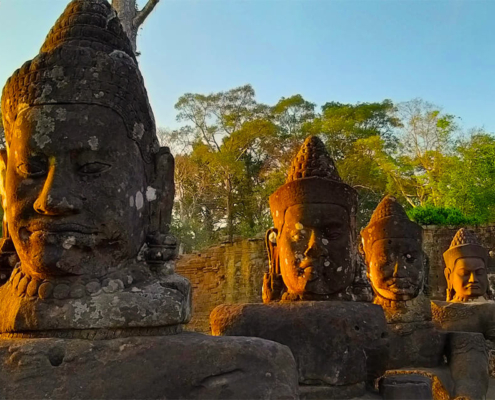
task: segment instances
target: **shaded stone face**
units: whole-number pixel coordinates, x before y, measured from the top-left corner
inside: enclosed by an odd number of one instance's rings
[[[482,296],[486,293],[488,286],[487,270],[483,259],[475,257],[466,257],[464,258],[460,258],[455,261],[454,269],[450,276],[450,284],[455,291],[456,294],[454,300],[467,299],[473,299]]]
[[[51,105],[31,107],[18,115],[10,143],[6,179],[7,209],[7,220],[14,243],[22,264],[23,271],[36,278],[43,278],[60,275],[84,275],[100,277],[121,261],[136,256],[145,238],[145,220],[147,216],[146,179],[142,157],[135,142],[127,138],[126,128],[120,116],[109,108],[95,105]]]
[[[372,246],[371,253],[367,258],[369,261],[369,277],[373,287],[376,292],[385,299],[399,301],[409,300],[416,297],[419,293],[423,280],[423,254],[420,242],[407,238],[388,238],[375,241]]]
[[[284,224],[277,243],[281,274],[290,293],[301,294],[309,293],[319,295],[326,295],[338,292],[349,286],[355,277],[351,255],[351,238],[349,217],[345,209],[337,205],[312,203],[292,206],[286,210]]]

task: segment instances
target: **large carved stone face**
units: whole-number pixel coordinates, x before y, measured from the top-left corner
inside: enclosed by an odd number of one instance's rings
[[[289,207],[285,214],[284,224],[277,245],[281,272],[285,283],[290,293],[300,294],[309,293],[319,295],[326,295],[336,293],[348,287],[354,279],[354,271],[351,253],[351,235],[348,214],[345,209],[339,206],[330,204],[303,204]]]
[[[146,182],[143,162],[138,148],[134,141],[127,138],[126,128],[120,116],[109,108],[93,105],[55,105],[32,107],[20,113],[16,121],[9,148],[6,178],[7,220],[12,238],[22,263],[23,270],[32,276],[40,278],[56,275],[85,275],[100,277],[120,261],[135,256],[144,240],[147,208],[145,196]]]
[[[476,257],[466,257],[457,259],[455,263],[453,272],[450,275],[450,284],[455,292],[455,296],[454,300],[464,300],[473,299],[482,296],[486,293],[488,286],[488,281],[485,263],[483,259]]]
[[[368,257],[369,267],[369,277],[375,291],[381,296],[387,299],[397,301],[409,300],[416,297],[419,293],[423,280],[423,254],[420,242],[412,239],[400,238],[390,238],[375,241],[372,246],[372,254]]]

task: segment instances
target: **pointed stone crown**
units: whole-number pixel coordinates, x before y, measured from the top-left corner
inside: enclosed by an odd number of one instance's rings
[[[391,196],[385,196],[374,211],[370,220],[370,224],[376,223],[378,221],[385,218],[392,217],[396,218],[397,220],[401,220],[405,219],[409,221],[409,219],[405,211],[402,206],[395,197]]]
[[[375,210],[368,225],[361,231],[362,241],[367,262],[371,256],[373,243],[379,240],[397,238],[402,238],[415,240],[421,242],[422,240],[422,227],[409,219],[405,211],[402,206],[395,197],[388,195],[384,197]]]
[[[48,35],[38,56],[27,62],[9,78],[3,90],[1,105],[7,142],[11,140],[14,125],[19,113],[28,108],[40,105],[69,104],[91,104],[104,106],[117,112],[122,118],[127,128],[127,136],[136,142],[145,161],[150,163],[153,155],[159,150],[154,118],[140,71],[129,40],[123,30],[115,11],[106,0],[73,0],[69,4]]]
[[[52,51],[61,45],[70,45],[78,47],[90,47],[95,50],[110,53],[115,50],[122,51],[135,60],[135,55],[132,49],[129,39],[123,30],[115,10],[112,7],[106,0],[75,0],[70,3],[50,31],[41,49],[41,52],[48,52]]]
[[[474,232],[466,228],[462,228],[458,230],[451,243],[450,248],[469,244],[478,245],[480,246],[481,244]]]
[[[455,265],[456,260],[460,258],[471,257],[475,257],[483,259],[485,263],[485,267],[487,266],[488,258],[488,252],[481,244],[474,232],[466,228],[462,228],[457,231],[448,250],[443,253],[443,256],[447,269],[452,271]]]
[[[357,204],[357,193],[353,188],[342,181],[332,160],[321,140],[315,136],[311,136],[306,139],[291,165],[286,182],[271,195],[269,201],[273,220],[276,228],[280,230],[283,225],[286,211],[289,207],[299,204],[311,204],[318,203],[339,205],[345,209],[351,218],[351,224],[354,228],[355,223]]]
[[[286,183],[299,179],[313,177],[318,177],[340,182],[341,180],[334,163],[327,151],[322,141],[316,136],[311,136],[306,139],[298,153],[292,162],[286,181]]]

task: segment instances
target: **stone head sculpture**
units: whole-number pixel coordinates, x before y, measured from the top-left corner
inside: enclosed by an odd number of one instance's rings
[[[10,287],[21,295],[38,296],[42,299],[70,297],[75,281],[79,287],[76,297],[84,297],[92,281],[94,290],[110,274],[124,269],[129,260],[136,260],[139,253],[149,261],[148,266],[166,261],[174,242],[167,236],[174,194],[173,159],[167,148],[159,148],[153,114],[135,56],[113,8],[104,0],[73,0],[48,34],[38,56],[24,64],[5,84],[1,101],[7,146],[3,157],[6,167],[3,194],[7,228],[20,260],[20,267],[13,272]],[[122,286],[121,281],[131,281],[147,272],[131,273],[113,285]],[[66,280],[64,290],[57,288],[57,282]]]
[[[377,207],[373,214],[369,224],[361,232],[365,261],[367,265],[368,277],[377,296],[390,301],[406,301],[417,297],[423,285],[424,275],[424,257],[422,249],[422,227],[409,220],[403,208],[394,197],[386,196]]]
[[[275,227],[267,231],[267,244],[272,275],[265,277],[264,288],[264,301],[275,299],[285,293],[285,299],[329,299],[343,293],[352,283],[355,275],[355,256],[354,247],[356,223],[357,194],[354,189],[342,181],[324,145],[318,137],[312,136],[307,138],[291,165],[286,183],[270,196],[270,207]]]
[[[447,301],[458,302],[473,300],[479,297],[486,295],[488,287],[487,269],[488,253],[486,249],[482,246],[474,233],[466,228],[461,228],[456,234],[448,250],[443,253],[443,257],[446,265],[444,272],[447,283]]]

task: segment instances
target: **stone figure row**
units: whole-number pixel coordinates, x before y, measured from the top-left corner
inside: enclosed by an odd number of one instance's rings
[[[425,257],[422,247],[422,227],[409,219],[403,208],[394,197],[385,196],[374,212],[369,223],[361,232],[361,250],[365,265],[364,274],[358,257],[356,231],[357,192],[342,181],[324,145],[317,136],[308,137],[293,161],[285,184],[271,195],[269,203],[275,227],[267,231],[266,240],[270,271],[264,275],[263,300],[265,304],[225,305],[216,308],[211,315],[212,333],[222,335],[256,336],[286,344],[291,348],[298,362],[301,392],[307,398],[345,398],[356,396],[364,385],[372,386],[377,377],[381,378],[382,390],[391,398],[400,398],[415,389],[419,398],[448,398],[453,397],[484,398],[488,383],[488,362],[485,338],[490,339],[491,326],[495,321],[495,303],[474,303],[476,299],[485,295],[488,287],[487,270],[488,253],[479,243],[473,233],[460,228],[444,256],[448,286],[447,302],[431,302],[424,292],[425,280]],[[426,377],[432,374],[438,378],[433,385]],[[347,355],[355,362],[347,365]],[[367,290],[366,278],[373,291]],[[447,377],[442,372],[446,367],[449,372]]]
[[[174,194],[174,160],[168,148],[159,146],[153,114],[136,56],[114,10],[106,0],[72,0],[50,31],[38,54],[14,73],[4,86],[1,103],[6,142],[0,176],[2,203],[5,210],[4,235],[0,247],[0,274],[6,275],[0,286],[0,399],[50,398],[55,399],[340,399],[366,396],[402,399],[413,391],[417,398],[484,398],[489,378],[485,338],[491,338],[491,307],[482,308],[466,325],[466,301],[483,293],[486,287],[486,255],[468,232],[461,232],[446,255],[449,277],[449,303],[431,303],[422,293],[424,274],[420,227],[410,221],[394,198],[384,198],[363,234],[363,249],[375,300],[361,270],[356,249],[357,192],[342,181],[322,142],[316,137],[308,138],[295,158],[286,183],[269,198],[275,227],[266,234],[271,269],[263,281],[265,304],[222,305],[211,316],[213,334],[244,337],[218,337],[182,332],[192,313],[190,281],[174,272],[175,240],[169,230]]]

